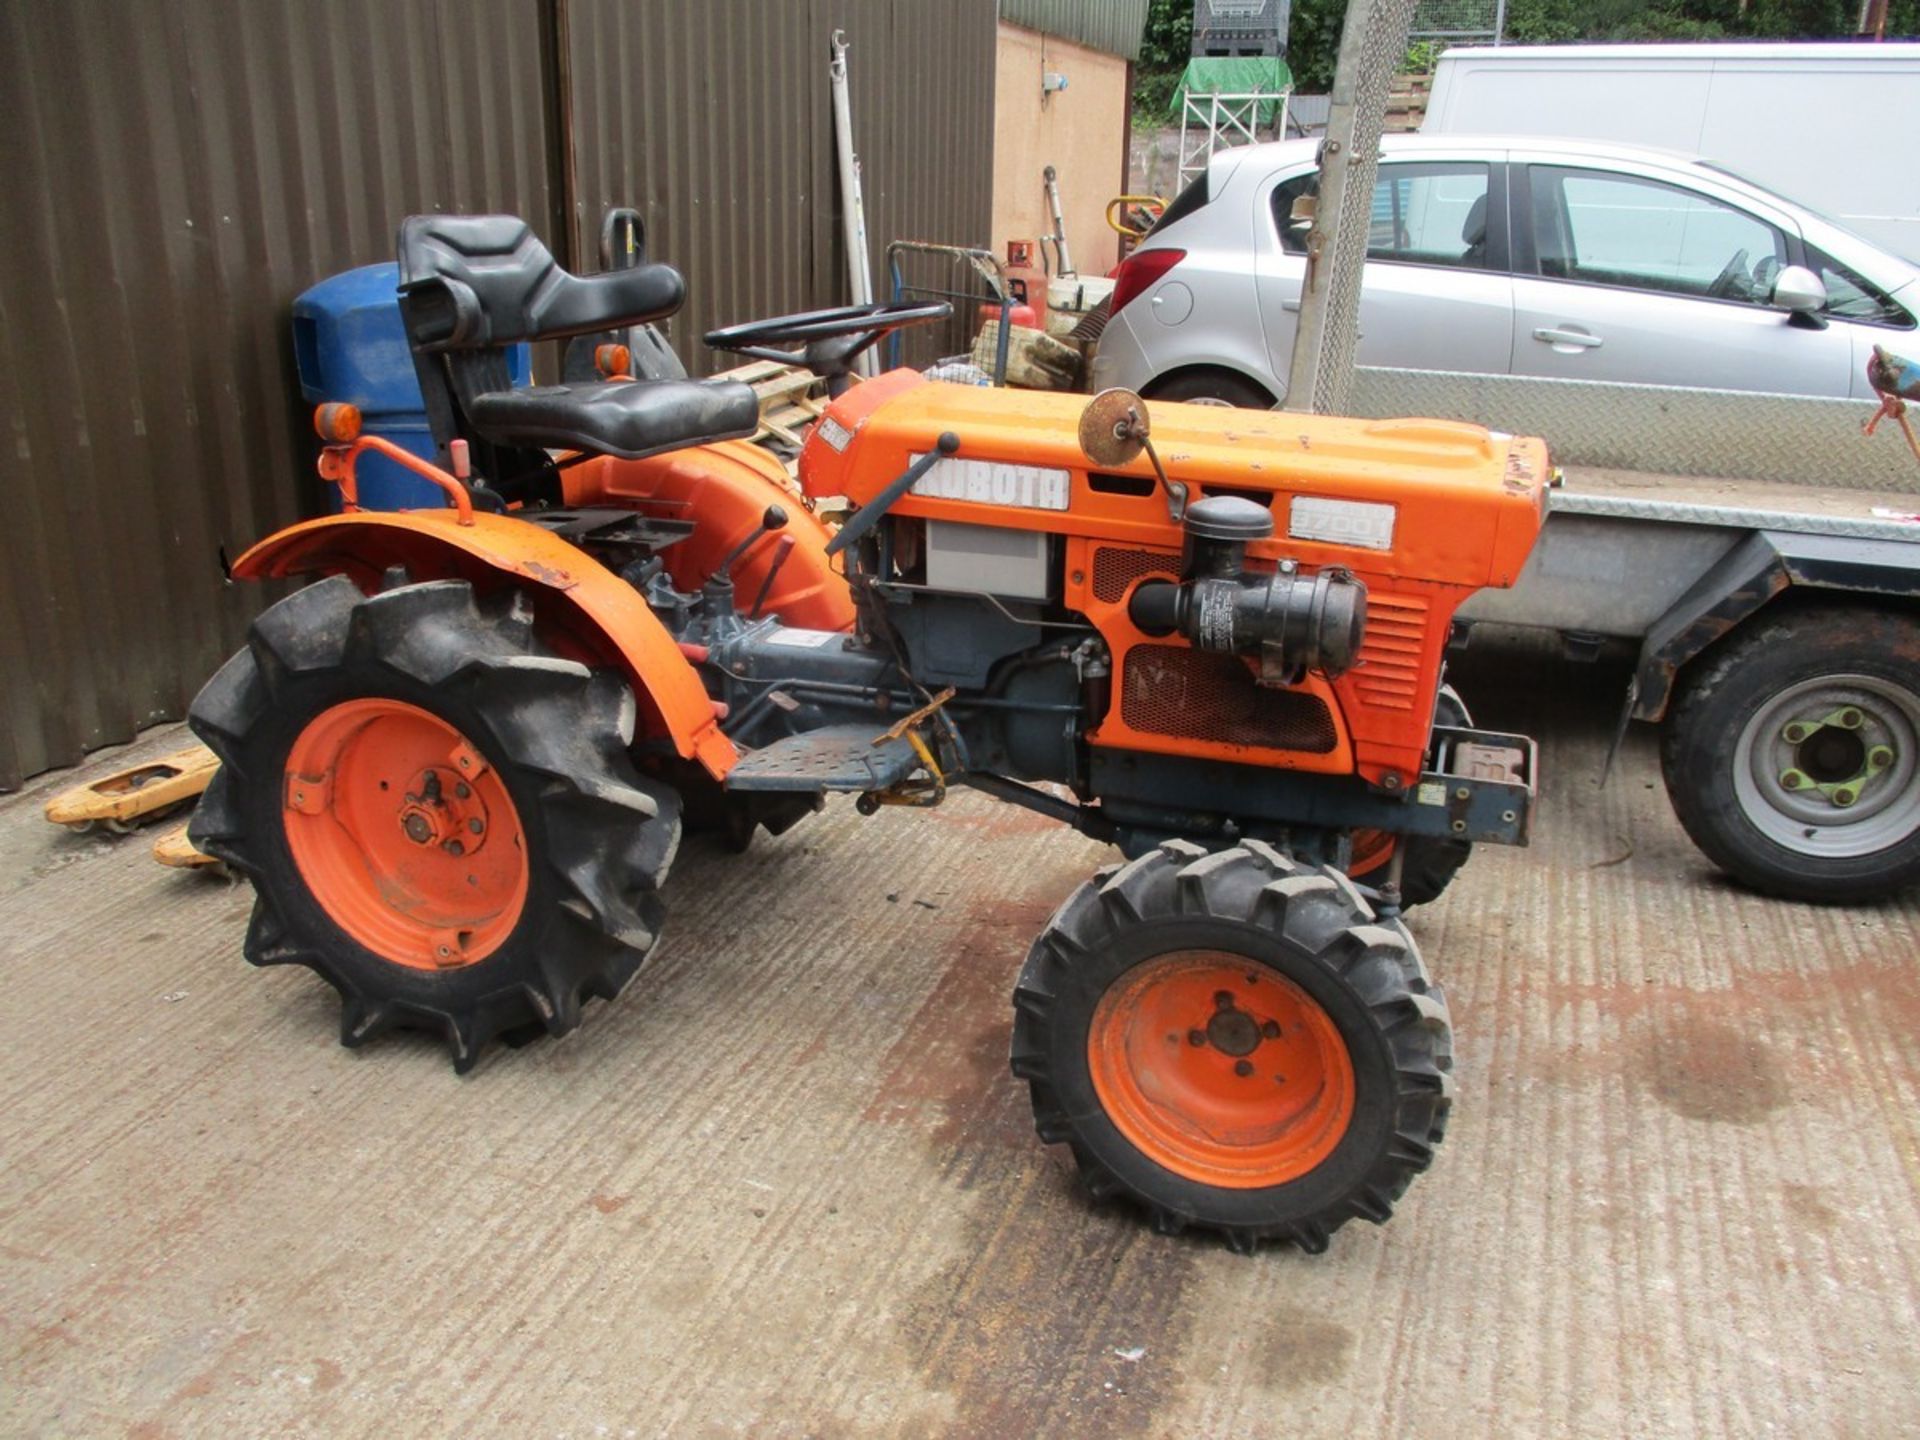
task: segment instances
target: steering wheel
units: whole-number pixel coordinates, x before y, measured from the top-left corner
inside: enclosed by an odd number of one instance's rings
[[[1736,252],[1709,287],[1706,293],[1709,298],[1732,298],[1735,279],[1747,276],[1746,264],[1749,252],[1743,248]]]
[[[852,359],[887,335],[904,327],[944,320],[952,315],[952,306],[944,301],[911,301],[835,307],[710,330],[704,338],[708,347],[805,367],[827,381],[829,396],[838,396],[849,385]]]

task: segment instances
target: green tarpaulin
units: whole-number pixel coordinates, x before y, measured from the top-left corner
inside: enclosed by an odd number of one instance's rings
[[[1282,95],[1291,90],[1292,76],[1284,60],[1278,57],[1243,56],[1239,57],[1196,57],[1189,62],[1173,95],[1171,109],[1178,116],[1185,95],[1236,95],[1263,94]],[[1278,108],[1273,104],[1261,102],[1254,124],[1273,124]]]

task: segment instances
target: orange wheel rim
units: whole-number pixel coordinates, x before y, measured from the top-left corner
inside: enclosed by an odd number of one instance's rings
[[[458,730],[424,709],[394,699],[368,698],[336,704],[308,722],[288,752],[282,810],[292,859],[316,901],[348,936],[386,960],[426,971],[457,969],[486,959],[511,933],[525,905],[529,875],[524,836],[516,809],[499,774]]]
[[[1347,874],[1357,877],[1371,873],[1385,866],[1394,854],[1398,839],[1392,832],[1374,829],[1361,829],[1351,832],[1352,852]]]
[[[1091,1081],[1107,1115],[1128,1141],[1159,1165],[1185,1178],[1218,1187],[1248,1189],[1282,1184],[1305,1175],[1326,1160],[1347,1132],[1354,1108],[1355,1084],[1351,1058],[1329,1014],[1299,987],[1271,970],[1222,951],[1181,951],[1157,957],[1132,969],[1108,989],[1095,1010],[1088,1041]]]

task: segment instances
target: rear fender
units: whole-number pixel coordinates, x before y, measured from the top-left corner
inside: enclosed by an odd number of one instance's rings
[[[601,456],[561,470],[565,501],[570,507],[615,506],[676,518],[698,517],[699,529],[663,552],[669,575],[677,589],[694,594],[742,542],[750,542],[731,570],[741,610],[748,611],[764,593],[761,610],[794,627],[840,631],[852,629],[855,615],[848,583],[826,551],[831,534],[805,504],[780,462],[762,447],[744,442],[722,442],[684,448],[633,462]],[[779,533],[759,533],[767,507],[778,504],[789,517]]]
[[[696,761],[719,781],[738,759],[735,748],[719,727],[717,713],[697,674],[672,637],[635,590],[580,549],[538,527],[508,516],[476,512],[467,526],[450,510],[350,513],[299,523],[264,539],[242,554],[231,569],[236,578],[257,579],[345,574],[369,594],[377,590],[387,569],[401,565],[413,580],[463,579],[483,593],[514,585],[531,599],[541,637],[566,657],[624,672],[638,701],[640,734],[670,744],[679,757]]]

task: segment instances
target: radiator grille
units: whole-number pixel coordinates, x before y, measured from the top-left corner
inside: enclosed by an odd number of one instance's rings
[[[1334,750],[1338,739],[1328,708],[1319,698],[1308,693],[1261,687],[1239,657],[1168,645],[1140,645],[1126,653],[1122,691],[1122,718],[1131,729],[1182,738],[1320,754]]]
[[[1419,693],[1422,670],[1421,653],[1425,645],[1429,605],[1423,598],[1368,592],[1366,629],[1353,679],[1360,702],[1379,710],[1413,711]]]
[[[1114,603],[1122,599],[1134,582],[1148,575],[1160,575],[1170,579],[1178,578],[1178,557],[1141,550],[1107,547],[1101,547],[1094,553],[1092,594],[1101,602]]]

